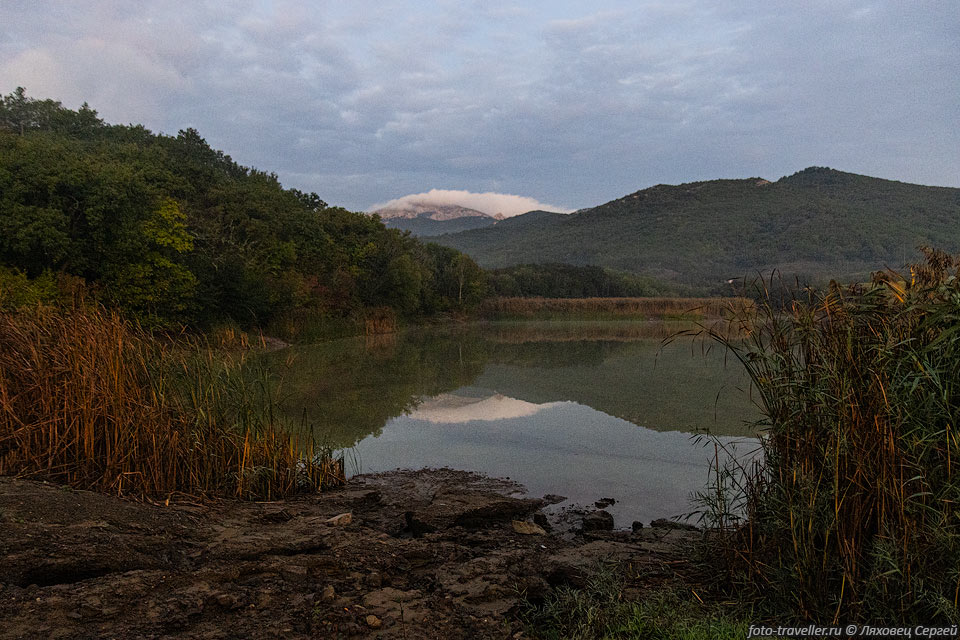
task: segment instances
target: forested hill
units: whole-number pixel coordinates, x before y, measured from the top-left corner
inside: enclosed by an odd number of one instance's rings
[[[559,262],[599,265],[709,289],[728,279],[778,269],[783,273],[814,279],[862,277],[884,265],[896,267],[915,259],[918,245],[937,246],[954,253],[960,251],[960,189],[921,186],[841,172],[827,168],[812,167],[772,183],[762,179],[718,180],[677,185],[658,185],[574,214],[545,216],[538,212],[512,218],[507,224],[440,237],[436,241],[466,252],[484,267],[502,267],[515,264]]]
[[[21,89],[0,99],[0,309],[85,290],[89,296],[125,310],[149,326],[185,323],[206,326],[224,321],[261,325],[280,315],[303,310],[321,314],[341,315],[372,307],[389,307],[401,314],[420,314],[461,307],[480,297],[484,276],[471,260],[445,247],[425,245],[371,217],[327,205],[317,194],[282,188],[276,175],[239,165],[222,152],[211,148],[195,129],[185,129],[175,136],[154,134],[141,126],[106,125],[86,104],[75,112],[52,100],[34,100]]]

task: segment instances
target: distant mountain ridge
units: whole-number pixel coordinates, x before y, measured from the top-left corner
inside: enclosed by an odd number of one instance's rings
[[[492,226],[504,218],[502,214],[490,215],[474,209],[458,205],[440,205],[424,203],[409,203],[402,206],[380,208],[371,213],[378,215],[387,227],[410,231],[415,236],[427,237]]]
[[[657,185],[592,208],[565,215],[532,212],[507,219],[504,223],[435,238],[436,242],[460,249],[488,268],[527,263],[561,263],[604,266],[710,290],[733,278],[778,270],[785,275],[814,279],[857,279],[885,266],[896,268],[916,258],[919,245],[937,246],[951,252],[960,252],[960,189],[923,186],[847,173],[824,167],[811,167],[773,182],[760,178],[703,181],[678,185]]]

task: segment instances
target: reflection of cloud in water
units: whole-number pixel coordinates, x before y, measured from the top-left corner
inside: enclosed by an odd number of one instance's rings
[[[449,394],[442,394],[423,401],[416,409],[409,414],[410,418],[436,423],[464,423],[477,420],[488,421],[526,417],[532,416],[541,411],[562,404],[558,402],[536,404],[498,394],[485,397],[466,397]]]

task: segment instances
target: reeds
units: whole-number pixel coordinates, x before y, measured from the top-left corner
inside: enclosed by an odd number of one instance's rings
[[[715,335],[741,361],[751,377],[768,429],[762,444],[764,456],[745,470],[718,469],[715,492],[707,498],[709,521],[722,544],[728,577],[743,596],[751,593],[777,615],[835,624],[841,621],[882,620],[884,624],[942,621],[957,624],[960,589],[960,446],[957,430],[960,413],[960,280],[956,279],[958,262],[941,252],[925,249],[926,261],[905,278],[893,273],[877,274],[871,284],[797,292],[783,304],[763,304],[739,317],[743,327],[737,340]]]
[[[494,319],[551,319],[558,318],[597,319],[698,320],[723,317],[733,309],[747,308],[752,304],[749,300],[737,298],[542,298],[501,297],[485,300],[477,311],[479,316]]]
[[[73,486],[132,496],[166,498],[178,494],[269,499],[304,490],[316,490],[342,480],[342,465],[300,433],[292,432],[273,411],[274,399],[265,395],[270,386],[253,378],[238,357],[215,351],[181,337],[175,341],[159,340],[104,309],[79,306],[72,309],[38,307],[28,311],[0,314],[0,473],[48,479]]]

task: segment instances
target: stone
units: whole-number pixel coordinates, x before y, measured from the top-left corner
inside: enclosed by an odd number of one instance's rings
[[[321,599],[325,602],[332,602],[336,598],[336,594],[335,589],[333,585],[328,585],[324,587],[321,595]]]
[[[330,518],[325,521],[327,525],[334,526],[344,526],[348,525],[352,523],[352,513],[346,513],[340,514]]]
[[[308,576],[308,571],[307,567],[300,565],[283,565],[280,570],[280,574],[283,579],[290,582],[297,582],[297,583],[306,581]]]
[[[614,526],[614,520],[612,515],[605,511],[599,510],[585,515],[582,520],[583,531],[612,531]]]
[[[634,521],[632,524],[632,530],[634,533],[638,533],[640,531],[644,528],[644,526],[643,522],[639,521]]]
[[[615,499],[607,497],[608,498],[602,498],[594,503],[597,509],[603,509],[607,507],[611,506],[616,503]]]
[[[371,614],[366,616],[365,620],[368,627],[372,629],[379,629],[382,625],[382,620],[375,615]]]
[[[549,521],[546,514],[540,511],[533,514],[533,519],[534,523],[545,529],[549,531],[551,528]]]
[[[238,608],[239,604],[238,598],[235,595],[227,593],[219,593],[214,598],[217,604],[222,607],[229,609],[233,609]]]
[[[525,521],[513,520],[512,523],[512,528],[516,533],[524,535],[546,535],[546,531],[539,525]]]

